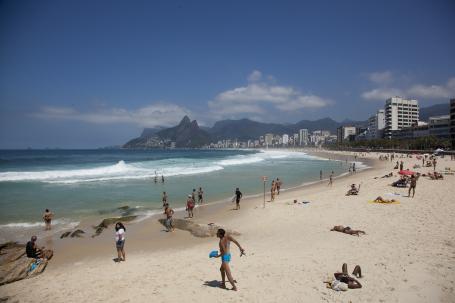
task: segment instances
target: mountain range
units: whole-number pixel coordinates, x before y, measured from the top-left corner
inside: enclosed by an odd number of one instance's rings
[[[300,129],[306,129],[310,132],[317,130],[329,130],[332,134],[336,134],[336,129],[341,126],[348,126],[366,127],[368,122],[362,121],[345,120],[340,123],[328,117],[316,120],[302,120],[293,124],[266,123],[254,121],[248,119],[230,120],[224,120],[216,122],[212,127],[199,127],[196,120],[191,121],[189,117],[185,116],[177,126],[169,128],[157,127],[159,128],[145,128],[140,136],[129,141],[122,147],[127,148],[156,148],[173,147],[172,144],[179,148],[194,148],[203,146],[212,142],[227,139],[236,139],[242,141],[253,139],[257,139],[267,133],[280,134],[290,134],[298,133]],[[426,121],[431,116],[448,114],[449,110],[448,104],[439,104],[420,109],[420,119]]]

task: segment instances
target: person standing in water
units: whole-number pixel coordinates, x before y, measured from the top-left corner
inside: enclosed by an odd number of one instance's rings
[[[118,255],[117,262],[124,261],[126,261],[126,255],[124,249],[126,228],[125,227],[121,222],[117,222],[115,226],[115,238],[117,251]]]
[[[239,189],[240,188],[236,188],[235,195],[236,206],[236,210],[239,210],[240,208],[240,199],[242,198],[242,194]]]
[[[191,218],[193,218],[194,214],[193,215],[193,210],[195,206],[195,202],[191,195],[188,195],[187,203],[186,208],[188,213],[188,217]]]
[[[201,186],[200,188],[199,186],[198,195],[198,204],[202,204],[203,202],[203,193],[204,193]]]
[[[161,178],[162,183],[164,183],[165,182],[164,175],[162,175]]]
[[[277,195],[281,194],[280,193],[280,190],[282,185],[282,181],[278,178],[276,180],[276,185]]]
[[[162,200],[163,206],[164,208],[167,203],[168,197],[166,192],[164,191],[162,195]]]
[[[45,211],[43,215],[43,219],[45,224],[45,230],[50,230],[51,228],[51,222],[53,218],[54,214],[48,209],[45,209]]]
[[[244,255],[245,253],[244,249],[241,246],[238,241],[229,235],[226,235],[225,229],[218,229],[217,233],[217,237],[220,239],[219,244],[220,253],[216,256],[217,258],[221,257],[222,263],[220,269],[222,281],[220,287],[226,289],[225,281],[227,277],[232,286],[232,291],[237,291],[236,282],[233,278],[229,264],[231,260],[230,243],[233,242],[237,245],[240,251],[240,256]]]

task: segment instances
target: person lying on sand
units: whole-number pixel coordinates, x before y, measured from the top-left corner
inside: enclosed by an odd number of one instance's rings
[[[380,178],[386,178],[393,177],[393,173],[391,171],[390,173],[383,176]],[[375,180],[377,178],[376,176]]]
[[[362,286],[360,282],[354,278],[350,276],[349,275],[347,269],[347,265],[345,262],[342,267],[342,272],[340,273],[341,272],[334,273],[334,276],[337,281],[347,284],[348,289],[353,289],[362,288]],[[360,265],[356,265],[353,272],[351,273],[356,277],[360,278],[362,277]],[[328,283],[328,287],[332,289],[332,284],[334,284],[335,280],[331,281],[325,281],[325,283]]]
[[[356,189],[356,185],[355,184],[351,184],[351,188],[348,191],[346,195],[346,196],[353,195],[358,195],[360,188],[360,184],[358,189],[357,187]]]
[[[346,227],[339,225],[341,226],[334,226],[331,230],[331,231],[335,231],[340,232],[351,235],[355,235],[359,236],[361,234],[366,234],[364,231],[360,230],[354,230],[349,227],[350,226]]]
[[[387,200],[389,199],[385,199],[380,196],[378,196],[374,201],[374,202],[379,203],[390,203],[397,202],[397,200],[393,199]]]

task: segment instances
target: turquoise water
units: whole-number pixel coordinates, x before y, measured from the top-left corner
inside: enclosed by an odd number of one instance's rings
[[[86,217],[118,214],[117,207],[127,205],[134,208],[134,213],[144,218],[160,211],[162,191],[167,191],[172,208],[184,207],[187,195],[191,193],[192,189],[202,187],[205,193],[205,201],[209,203],[231,197],[238,186],[245,196],[262,192],[263,188],[261,176],[268,176],[269,180],[278,177],[283,180],[283,187],[288,188],[319,179],[319,171],[322,169],[326,178],[332,170],[336,174],[345,173],[349,164],[312,157],[301,152],[281,151],[235,150],[160,150],[142,151],[120,150],[29,150],[25,151],[0,151],[0,227],[0,241],[8,235],[29,229],[42,228],[41,215],[46,207],[57,215],[55,223],[59,230],[73,226]],[[162,174],[165,179],[164,183],[160,182]],[[156,174],[159,182],[153,182]]]

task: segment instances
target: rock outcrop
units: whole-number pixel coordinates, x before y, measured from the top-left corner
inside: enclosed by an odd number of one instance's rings
[[[38,265],[35,259],[29,258],[26,256],[25,249],[25,245],[11,242],[0,245],[0,285],[11,283],[20,280],[38,275],[44,271],[47,265],[48,261],[47,259],[42,259]],[[52,255],[50,250],[45,252],[49,252],[49,259]]]
[[[209,224],[204,224],[196,223],[192,221],[183,219],[173,219],[173,226],[177,229],[189,231],[193,236],[198,237],[212,237],[216,236],[216,233],[219,228],[223,228],[222,226],[213,223]],[[240,233],[236,231],[224,228],[229,235],[240,235]],[[158,221],[163,225],[165,225],[165,219],[159,219]]]
[[[133,220],[137,218],[138,217],[134,215],[132,216],[115,217],[103,219],[103,221],[98,225],[93,227],[95,230],[95,234],[92,235],[92,238],[97,236],[102,233],[103,230],[109,226],[109,225],[114,224],[117,222],[128,222]]]

